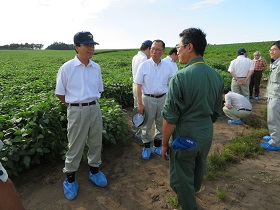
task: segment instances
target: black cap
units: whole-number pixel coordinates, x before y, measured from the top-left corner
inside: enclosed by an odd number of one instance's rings
[[[95,42],[94,39],[93,35],[90,32],[82,31],[83,32],[79,32],[74,35],[74,44],[90,44],[99,45],[99,43]]]

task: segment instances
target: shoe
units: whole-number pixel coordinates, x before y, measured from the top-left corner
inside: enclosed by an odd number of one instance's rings
[[[253,96],[249,96],[249,99],[253,99]]]
[[[63,182],[63,188],[65,197],[69,200],[72,200],[77,196],[78,192],[78,183],[75,179],[75,181],[71,183],[69,183],[67,179]]]
[[[262,138],[266,141],[270,141],[271,140],[271,136],[267,135],[269,136],[265,136]]]
[[[257,96],[253,99],[258,100],[259,100],[261,99]]]
[[[228,120],[228,122],[229,124],[240,125],[242,124],[242,121],[240,120],[235,121],[231,120]]]
[[[92,174],[90,171],[88,177],[90,181],[96,185],[96,186],[103,187],[107,186],[107,180],[105,175],[100,171],[99,170],[97,174]]]
[[[280,147],[273,146],[268,143],[269,142],[263,142],[265,143],[261,143],[260,146],[266,150],[275,151],[280,151]]]
[[[153,146],[154,153],[161,157],[162,156],[161,153],[162,146],[158,147]]]
[[[151,148],[143,148],[142,154],[142,158],[145,160],[150,158],[152,150],[151,152]]]

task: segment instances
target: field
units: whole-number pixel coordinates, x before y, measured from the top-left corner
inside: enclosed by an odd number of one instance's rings
[[[80,172],[81,180],[81,195],[72,203],[68,203],[63,196],[61,184],[64,178],[61,171],[66,143],[66,109],[56,98],[54,94],[56,73],[62,64],[75,56],[75,51],[35,51],[0,51],[0,95],[1,99],[0,134],[0,139],[6,143],[0,154],[1,162],[8,170],[10,175],[15,181],[27,209],[162,209],[160,208],[171,209],[177,204],[172,205],[174,194],[168,185],[168,163],[154,157],[150,163],[143,162],[140,157],[141,146],[134,143],[130,135],[130,114],[132,103],[131,82],[131,58],[138,52],[135,50],[97,50],[93,60],[100,64],[105,87],[101,102],[104,125],[103,138],[104,142],[103,161],[104,169],[109,178],[110,187],[100,190],[82,181],[86,169],[83,161]],[[272,201],[269,208],[267,197],[279,194],[279,176],[273,176],[274,172],[279,174],[279,158],[275,158],[279,153],[264,153],[260,156],[253,157],[267,162],[269,158],[272,164],[263,163],[259,161],[259,165],[264,164],[265,168],[251,169],[253,175],[249,175],[249,167],[254,164],[245,158],[238,166],[229,169],[222,178],[224,180],[206,179],[206,190],[199,195],[207,209],[251,209],[274,209],[279,203]],[[226,120],[215,125],[215,136],[211,154],[221,153],[223,147],[235,137],[241,136],[253,132],[258,139],[257,146],[262,134],[266,134],[265,109],[265,100],[255,104],[258,108],[246,124],[240,127],[226,127]],[[268,51],[272,42],[262,42],[260,43],[252,43],[220,45],[209,45],[205,53],[205,60],[223,76],[226,85],[230,84],[231,77],[227,71],[230,61],[236,57],[236,52],[239,47],[244,47],[252,58],[255,51],[261,51],[263,57],[269,62]],[[261,207],[257,208],[257,201],[244,205],[240,199],[238,205],[233,205],[234,199],[234,188],[232,182],[246,174],[235,170],[248,163],[248,177],[253,179],[251,184],[247,186],[248,196],[255,189],[255,185],[259,184],[267,191]],[[88,195],[92,195],[97,208],[90,208],[92,199]],[[52,194],[48,194],[52,188],[59,189]],[[269,181],[255,181],[263,178],[269,178]],[[249,198],[243,195],[243,199]],[[165,55],[169,52],[167,48]],[[256,189],[261,191],[261,187]],[[237,189],[242,193],[242,189]]]

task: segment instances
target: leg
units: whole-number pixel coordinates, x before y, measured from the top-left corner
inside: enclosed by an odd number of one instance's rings
[[[253,88],[255,84],[254,81],[255,76],[254,78],[254,72],[251,76],[250,80],[249,89],[249,96],[253,96]]]
[[[280,101],[276,99],[271,99],[268,104],[267,107],[267,121],[270,137],[271,135],[271,139],[268,143],[274,146],[280,147],[280,131],[279,133],[280,125]]]
[[[259,97],[260,89],[260,83],[262,76],[262,72],[260,71],[258,72],[253,73],[255,74],[254,84],[255,82],[255,97]]]

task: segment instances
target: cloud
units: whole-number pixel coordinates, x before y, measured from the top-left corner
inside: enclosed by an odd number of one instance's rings
[[[204,8],[208,8],[214,5],[217,5],[223,2],[225,0],[204,0],[193,4],[191,7],[185,8],[185,10],[191,10]]]

